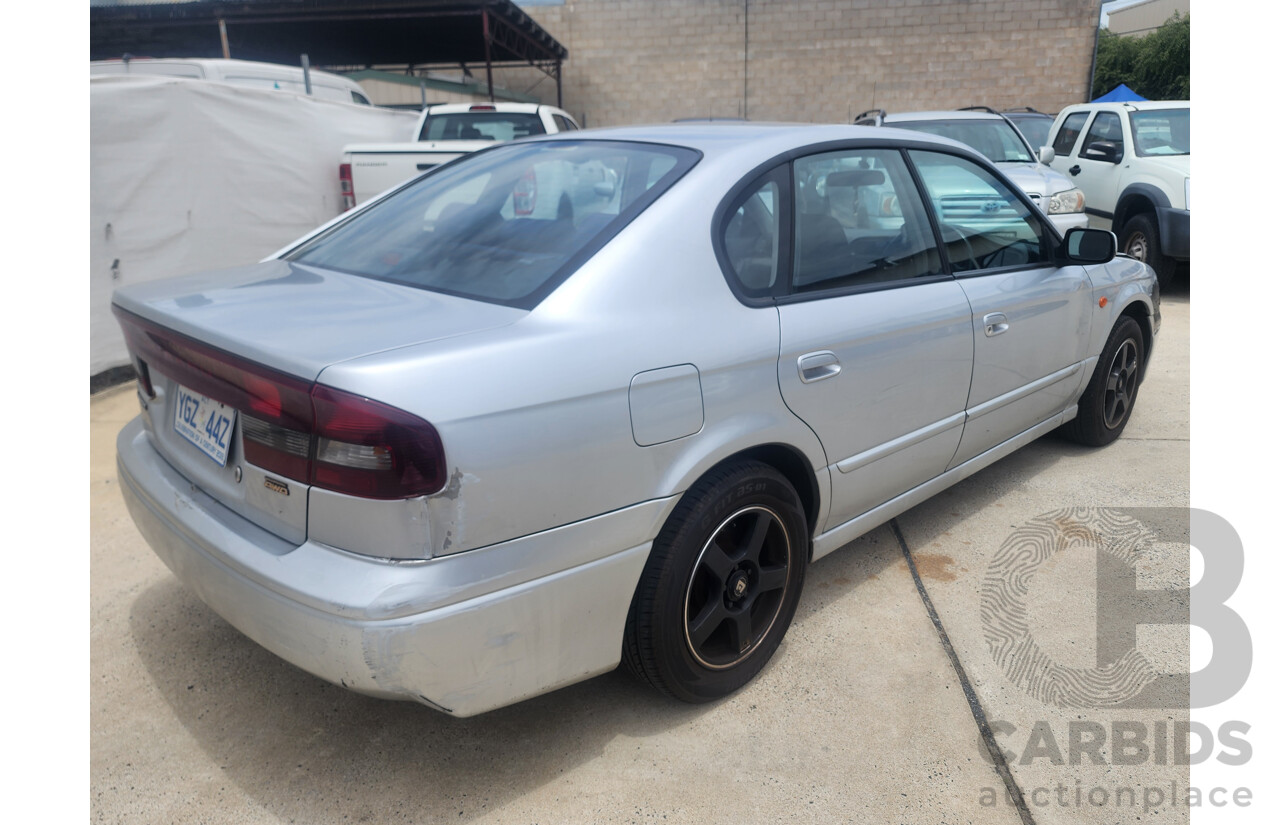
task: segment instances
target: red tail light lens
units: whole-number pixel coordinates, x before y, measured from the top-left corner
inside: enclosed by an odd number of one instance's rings
[[[437,432],[431,424],[406,412],[375,401],[317,384],[311,394],[315,415],[316,448],[312,484],[347,494],[380,499],[408,497],[433,493],[444,487],[443,448]]]
[[[351,164],[344,163],[339,166],[339,177],[342,200],[342,208],[344,212],[351,209],[356,205],[354,194],[354,190]]]
[[[408,498],[438,492],[445,484],[445,458],[439,434],[429,422],[380,402],[299,379],[230,354],[161,327],[113,306],[132,354],[184,386],[238,409],[245,461],[271,473],[353,496],[381,499]]]

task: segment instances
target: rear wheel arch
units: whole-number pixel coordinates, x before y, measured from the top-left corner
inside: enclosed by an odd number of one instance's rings
[[[821,493],[815,472],[801,451],[790,445],[778,443],[771,443],[745,449],[727,457],[703,474],[705,476],[728,464],[754,460],[771,466],[785,477],[793,487],[800,500],[810,531],[810,540],[817,526],[817,519],[821,503]]]

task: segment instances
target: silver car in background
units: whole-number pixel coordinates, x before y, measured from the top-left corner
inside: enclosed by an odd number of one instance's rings
[[[1115,255],[1114,235],[1076,228],[1065,236],[984,157],[957,142],[894,130],[843,126],[684,124],[581,132],[501,145],[456,161],[348,214],[261,264],[120,289],[113,304],[135,360],[141,413],[118,437],[119,479],[132,516],[157,554],[192,591],[246,635],[304,670],[363,694],[415,700],[458,717],[480,713],[614,669],[620,662],[667,694],[693,703],[721,697],[750,681],[776,650],[797,607],[808,563],[1059,426],[1084,444],[1106,445],[1125,427],[1159,327],[1158,293],[1149,267]],[[981,195],[968,211],[947,210],[939,200],[958,183]]]

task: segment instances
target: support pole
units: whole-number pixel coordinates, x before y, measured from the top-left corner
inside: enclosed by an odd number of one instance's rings
[[[301,56],[301,65],[303,72],[305,95],[312,96],[312,88],[310,70],[309,54],[303,53]]]
[[[219,18],[218,23],[221,42],[222,54],[224,59],[230,59],[229,44],[225,19]]]
[[[482,11],[483,36],[485,48],[486,78],[488,87],[489,97],[491,103],[495,101],[492,71],[491,46],[492,38],[488,12],[487,9]]]
[[[563,108],[562,89],[562,61],[557,59],[555,64],[556,68],[557,106],[559,108]]]

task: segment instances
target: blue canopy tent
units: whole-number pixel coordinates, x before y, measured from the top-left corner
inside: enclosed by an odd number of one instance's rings
[[[1144,101],[1148,99],[1136,93],[1125,84],[1122,83],[1105,94],[1096,98],[1091,102],[1119,102]]]

